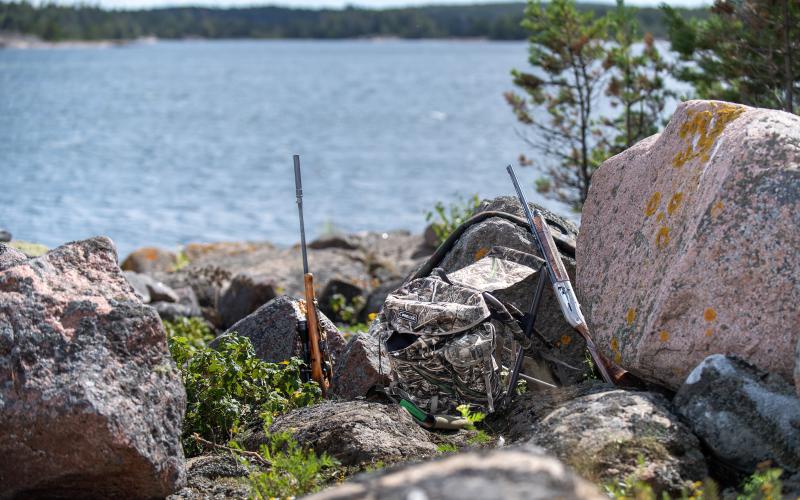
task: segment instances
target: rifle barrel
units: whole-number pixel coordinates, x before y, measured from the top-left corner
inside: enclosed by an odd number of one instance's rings
[[[300,159],[299,155],[293,155],[296,192],[296,198],[298,207],[301,238],[301,248],[304,274],[308,274],[309,272],[304,225],[303,207],[303,203],[302,199],[303,195],[301,175]]]

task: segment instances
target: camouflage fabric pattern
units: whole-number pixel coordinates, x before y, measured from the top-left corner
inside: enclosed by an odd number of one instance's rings
[[[525,337],[516,320],[495,298],[490,306],[480,290],[447,283],[437,276],[412,281],[388,297],[381,312],[379,331],[392,367],[392,385],[403,392],[418,406],[431,413],[454,412],[457,405],[465,403],[476,405],[484,412],[493,412],[504,393],[501,374],[502,364],[510,365],[510,361],[498,362],[503,356],[503,349],[498,349],[498,339],[504,338],[500,345],[512,346],[515,339]],[[390,339],[400,337],[408,343],[398,349]]]
[[[471,329],[489,317],[490,313],[480,291],[456,285],[451,285],[437,278],[420,278],[404,285],[386,298],[383,310],[391,329],[398,332],[432,336],[439,335],[450,335]]]
[[[449,274],[448,277],[453,283],[483,291],[492,292],[508,288],[524,280],[539,270],[544,264],[544,260],[536,256],[505,247],[494,246],[487,255],[470,265]]]

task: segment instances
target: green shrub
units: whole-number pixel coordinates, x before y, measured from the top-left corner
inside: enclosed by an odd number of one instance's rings
[[[343,295],[339,293],[331,295],[330,304],[331,311],[334,313],[334,319],[348,324],[356,323],[358,315],[365,305],[366,301],[363,296],[356,296],[350,301]]]
[[[426,221],[432,224],[432,228],[437,238],[439,244],[445,241],[452,232],[472,216],[480,205],[480,201],[477,194],[470,197],[458,200],[452,203],[447,207],[441,202],[437,202],[432,211],[427,212],[426,217]]]
[[[746,480],[742,488],[742,492],[737,498],[737,500],[779,500],[783,498],[781,477],[782,469],[772,468],[756,472]]]
[[[258,358],[248,338],[228,334],[219,338],[214,349],[204,345],[198,339],[201,334],[199,330],[189,329],[184,331],[190,336],[174,335],[169,336],[169,345],[172,356],[180,369],[187,396],[187,404],[182,435],[185,453],[190,456],[201,453],[203,448],[192,437],[194,433],[211,442],[222,443],[232,440],[239,430],[269,422],[274,415],[316,402],[320,396],[319,386],[312,382],[302,382],[300,375],[302,361],[296,358],[278,364],[266,362]]]
[[[318,457],[312,450],[303,447],[287,432],[270,434],[265,427],[265,432],[268,437],[268,443],[260,446],[260,455],[271,464],[268,470],[251,473],[248,478],[251,489],[251,498],[258,499],[285,498],[308,494],[318,490],[328,481],[325,472],[334,468],[338,465],[338,461],[324,453]]]
[[[179,337],[185,338],[187,342],[187,349],[194,349],[203,348],[214,339],[215,335],[207,323],[202,318],[191,318],[181,317],[173,321],[163,321],[163,325],[168,337],[168,338]]]

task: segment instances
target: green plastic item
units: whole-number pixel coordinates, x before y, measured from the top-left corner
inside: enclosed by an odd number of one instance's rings
[[[404,399],[401,399],[399,404],[411,414],[415,418],[421,422],[425,422],[428,415],[415,405],[409,401]]]

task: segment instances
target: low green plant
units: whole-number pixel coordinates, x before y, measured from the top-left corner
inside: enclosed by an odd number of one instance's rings
[[[447,207],[441,202],[436,203],[433,210],[426,213],[426,221],[430,223],[433,230],[437,238],[439,244],[445,241],[452,232],[472,216],[480,205],[480,201],[476,193],[470,197],[460,199],[452,203]]]
[[[194,351],[198,349],[205,348],[209,342],[213,340],[215,336],[210,326],[202,318],[194,318],[180,317],[172,321],[163,321],[163,325],[168,337],[169,338],[182,337],[186,339],[186,349]]]
[[[172,268],[172,272],[177,271],[187,266],[190,262],[190,260],[184,251],[177,251],[175,263]]]
[[[451,453],[455,453],[459,451],[459,448],[455,444],[449,443],[441,443],[436,446],[438,452],[444,454]]]
[[[339,462],[325,453],[318,455],[312,450],[301,446],[292,436],[289,432],[274,433],[270,434],[265,425],[265,432],[268,437],[267,443],[260,446],[260,454],[269,464],[268,470],[251,473],[248,477],[248,481],[251,488],[251,498],[256,499],[288,498],[315,492],[320,489],[328,481],[325,472],[338,466]]]
[[[477,425],[484,421],[487,415],[481,412],[472,410],[469,405],[464,404],[457,407],[456,410],[460,413],[462,417],[468,421],[468,425],[464,429],[475,431],[475,435],[468,438],[467,442],[472,445],[478,446],[487,444],[493,440],[493,438],[483,430],[477,428]]]
[[[340,293],[335,293],[331,297],[329,306],[337,319],[347,324],[357,323],[357,318],[366,302],[363,296],[357,296],[350,300]]]
[[[169,349],[180,370],[187,395],[187,403],[182,436],[185,453],[190,456],[202,452],[202,446],[192,437],[195,433],[212,443],[222,443],[232,440],[239,430],[269,422],[273,416],[293,408],[311,404],[320,398],[319,386],[312,382],[303,382],[300,376],[301,360],[296,358],[278,364],[265,362],[257,357],[249,339],[233,334],[227,334],[218,338],[214,348],[199,345],[195,337],[175,335],[169,337]]]
[[[769,468],[757,471],[746,480],[743,485],[741,494],[737,498],[737,500],[779,500],[783,498],[782,489],[782,484],[780,477],[783,471],[777,468]]]

